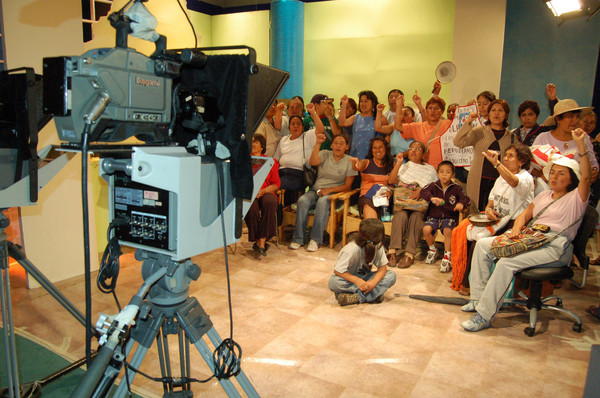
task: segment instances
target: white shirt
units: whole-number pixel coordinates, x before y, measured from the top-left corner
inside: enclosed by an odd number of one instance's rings
[[[489,195],[489,200],[493,200],[494,204],[494,210],[500,213],[501,217],[511,215],[510,219],[514,219],[534,200],[534,179],[528,171],[521,169],[516,175],[519,181],[516,187],[512,187],[507,183],[505,179],[500,176],[496,181]]]
[[[302,170],[305,163],[308,167],[309,165],[310,156],[316,141],[315,129],[312,129],[305,132],[299,137],[293,140],[291,139],[291,135],[285,136],[280,140],[273,157],[278,160],[280,169],[285,168],[290,168],[298,170]],[[304,148],[304,155],[303,152],[303,146]]]
[[[421,188],[438,180],[437,173],[434,167],[429,164],[418,164],[409,160],[401,166],[398,171],[398,179],[406,184],[410,184],[414,182],[418,183]]]

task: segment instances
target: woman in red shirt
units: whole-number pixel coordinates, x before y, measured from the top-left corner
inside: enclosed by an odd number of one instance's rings
[[[245,218],[248,229],[248,241],[254,242],[253,249],[261,255],[266,257],[268,246],[265,242],[270,239],[276,234],[277,230],[276,213],[277,215],[277,200],[276,191],[280,188],[279,167],[278,161],[274,159],[275,162],[260,189]],[[254,135],[252,141],[252,148],[251,155],[264,157],[266,146],[266,141],[263,135]],[[262,163],[253,163],[252,166],[254,172],[261,167]]]

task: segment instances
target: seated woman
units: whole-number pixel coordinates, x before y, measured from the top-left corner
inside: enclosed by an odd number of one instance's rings
[[[304,126],[301,117],[297,115],[291,116],[289,122],[290,135],[283,137],[279,143],[273,157],[280,163],[279,174],[281,182],[281,188],[286,190],[284,201],[284,205],[292,204],[296,200],[298,193],[303,192],[306,187],[304,183],[303,170],[304,165],[307,164],[315,141],[315,134],[322,134],[324,130],[324,126],[317,115],[313,103],[305,105],[317,128],[304,132]]]
[[[248,238],[249,242],[254,242],[253,250],[266,257],[268,246],[265,242],[276,235],[277,225],[276,219],[277,211],[277,197],[275,193],[280,187],[280,180],[278,170],[279,167],[276,159],[275,162],[262,185],[245,218],[248,229]],[[266,141],[263,135],[253,135],[251,156],[264,156],[266,148]],[[259,169],[261,164],[257,163],[252,165],[253,171]]]
[[[476,112],[472,112],[466,120],[454,138],[454,144],[461,149],[472,145],[474,149],[473,158],[467,180],[467,194],[472,200],[472,210],[474,204],[478,212],[484,210],[488,200],[489,194],[499,174],[495,167],[482,155],[489,150],[504,153],[510,144],[519,141],[508,129],[508,119],[510,108],[506,100],[499,99],[492,101],[487,114],[488,118],[483,127],[472,127],[471,122],[479,116]]]
[[[395,210],[392,220],[391,236],[389,250],[389,267],[409,268],[413,263],[418,241],[422,233],[424,222],[424,211],[402,210]],[[418,189],[414,190],[411,199],[420,199],[420,189],[437,180],[436,169],[423,161],[425,153],[425,146],[422,142],[414,141],[410,146],[408,152],[408,161],[404,164],[402,153],[396,154],[396,162],[388,178],[388,183],[392,185],[405,186],[411,186]],[[405,237],[408,237],[404,256],[400,257]]]
[[[537,248],[516,254],[511,257],[498,258],[491,253],[491,246],[495,237],[483,238],[477,242],[473,259],[471,274],[471,301],[461,309],[467,312],[477,312],[474,316],[460,325],[466,330],[474,332],[490,327],[492,320],[502,305],[506,292],[515,273],[523,269],[540,266],[562,260],[568,267],[572,251],[571,242],[575,237],[587,205],[591,180],[591,168],[590,157],[585,141],[586,133],[579,128],[571,132],[580,156],[580,163],[563,156],[551,160],[543,170],[549,182],[551,190],[545,191],[538,195],[522,214],[516,218],[512,229],[509,233],[509,238],[518,239],[522,228],[529,222],[549,227],[549,236],[555,236],[552,240]],[[495,262],[495,270],[491,272]]]
[[[469,276],[474,246],[477,240],[494,235],[498,235],[511,228],[516,217],[524,211],[534,198],[534,179],[528,171],[532,158],[530,148],[519,142],[508,147],[502,158],[502,162],[499,161],[498,153],[494,151],[488,151],[482,155],[498,170],[500,177],[496,181],[489,195],[489,199],[484,212],[487,219],[496,222],[487,226],[473,226],[467,221],[453,231],[452,240],[452,249],[455,254],[452,258],[453,278],[453,283],[451,287],[463,295],[469,295]],[[467,254],[462,256],[458,253]]]
[[[393,159],[390,154],[389,146],[383,137],[376,137],[371,140],[366,159],[360,160],[355,157],[351,159],[353,169],[361,173],[361,189],[358,204],[358,208],[362,218],[380,218],[381,214],[381,207],[375,207],[371,196],[365,196],[376,184],[387,185],[388,175],[393,170]]]
[[[297,200],[296,223],[292,241],[288,248],[295,250],[299,248],[304,244],[306,227],[310,208],[315,208],[314,221],[310,236],[310,240],[306,249],[310,252],[317,251],[323,240],[323,233],[326,227],[330,213],[330,195],[337,192],[349,191],[357,172],[353,170],[349,155],[344,154],[348,148],[347,138],[343,135],[334,136],[331,150],[320,150],[321,145],[325,140],[324,134],[318,134],[310,158],[310,165],[319,166],[317,179],[314,185],[303,195]],[[335,239],[331,235],[329,239]]]

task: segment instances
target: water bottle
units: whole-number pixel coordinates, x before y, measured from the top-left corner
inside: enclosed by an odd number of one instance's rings
[[[382,222],[386,222],[391,221],[391,216],[388,210],[388,206],[382,206],[381,220]]]

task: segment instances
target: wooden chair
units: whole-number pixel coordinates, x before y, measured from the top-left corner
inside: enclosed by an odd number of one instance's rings
[[[345,203],[353,194],[359,191],[357,188],[356,190],[340,192],[333,194],[329,197],[330,201],[330,214],[325,231],[330,235],[329,247],[333,248],[335,241],[335,233],[337,228],[344,218],[344,207],[337,205],[341,202]],[[289,227],[295,227],[296,221],[296,213],[295,206],[293,209],[291,205],[283,208],[281,223],[279,227],[279,237],[283,236],[284,228]],[[307,222],[307,227],[312,227],[314,220],[314,210],[310,210]],[[283,204],[283,199],[284,189],[277,192],[280,199],[280,204]]]

